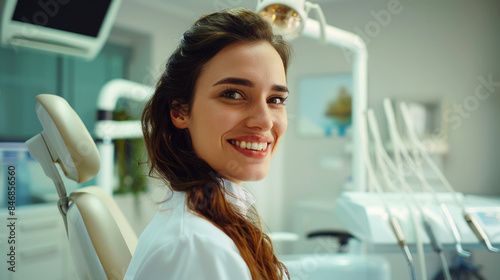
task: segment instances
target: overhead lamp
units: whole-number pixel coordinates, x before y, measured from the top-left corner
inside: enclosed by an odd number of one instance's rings
[[[299,36],[303,36],[321,40],[321,42],[331,44],[340,47],[349,52],[343,52],[350,55],[346,58],[351,61],[353,86],[352,107],[351,111],[352,117],[352,169],[353,189],[361,191],[366,189],[366,170],[364,162],[364,155],[368,150],[367,144],[360,135],[363,133],[367,135],[366,122],[363,116],[366,110],[367,104],[367,56],[366,44],[358,35],[326,24],[326,21],[319,5],[303,0],[259,0],[257,6],[257,12],[270,21],[276,33],[281,34],[286,40],[291,40]],[[318,16],[318,20],[307,17],[310,10],[315,10]]]
[[[324,27],[326,23],[324,16],[319,5],[303,0],[259,0],[257,7],[257,11],[259,11],[263,17],[270,21],[273,27],[274,31],[289,40],[291,40],[299,36],[302,32],[310,10],[313,9],[318,13],[319,19],[322,23],[322,29],[321,33],[322,41],[324,41]]]
[[[257,11],[260,12],[263,17],[270,21],[276,33],[282,35],[287,39],[294,39],[300,35],[304,26],[303,21],[308,17],[304,9],[304,4],[305,0],[283,0],[279,1],[267,0],[262,0],[258,2]]]

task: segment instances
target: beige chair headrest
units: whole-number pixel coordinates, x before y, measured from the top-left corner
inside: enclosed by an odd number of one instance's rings
[[[78,178],[75,180],[79,183],[87,181],[93,178],[98,173],[100,166],[100,156],[96,146],[92,138],[87,129],[79,117],[66,100],[59,96],[48,94],[39,94],[36,98],[39,104],[45,109],[52,119],[58,130],[70,155],[76,169]],[[58,160],[66,176],[68,176],[68,166],[65,166],[64,161]]]

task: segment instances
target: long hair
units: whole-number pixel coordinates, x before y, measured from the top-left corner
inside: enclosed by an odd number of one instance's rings
[[[165,70],[157,84],[154,95],[147,103],[142,116],[142,125],[150,166],[149,175],[155,174],[164,179],[172,190],[185,192],[188,207],[196,214],[206,218],[231,238],[248,266],[253,279],[282,279],[287,270],[274,254],[270,238],[264,233],[258,216],[251,207],[251,214],[243,215],[227,201],[220,176],[204,161],[195,154],[189,134],[185,129],[177,129],[172,122],[170,115],[172,109],[189,113],[193,102],[195,84],[205,64],[223,48],[233,43],[264,41],[269,42],[280,55],[286,73],[291,51],[289,45],[279,36],[273,34],[270,24],[255,12],[246,9],[236,8],[205,15],[195,22],[189,30],[184,33],[177,48],[167,61]]]

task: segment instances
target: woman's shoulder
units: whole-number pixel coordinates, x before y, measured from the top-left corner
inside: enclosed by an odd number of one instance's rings
[[[236,249],[233,241],[221,230],[212,223],[199,215],[187,207],[185,200],[186,196],[184,193],[176,192],[172,192],[167,198],[150,223],[141,235],[139,239],[139,243],[156,243],[154,247],[179,245],[179,242],[185,242],[192,239],[204,240],[214,245],[227,246]]]
[[[140,237],[138,244],[127,273],[130,279],[144,279],[140,277],[147,275],[149,280],[151,275],[164,275],[165,271],[169,271],[170,279],[250,279],[248,269],[235,244],[225,233],[210,222],[189,210],[185,203],[185,196],[174,193],[171,199],[165,202],[152,221]],[[218,277],[224,275],[231,277]],[[229,269],[226,264],[231,264]]]

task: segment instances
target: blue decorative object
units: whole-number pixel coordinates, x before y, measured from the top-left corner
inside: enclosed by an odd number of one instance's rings
[[[298,122],[298,130],[301,135],[307,136],[330,137],[337,136],[341,137],[345,136],[346,132],[351,125],[351,104],[352,82],[351,74],[326,75],[316,75],[300,79],[298,87],[298,113],[299,117]]]

